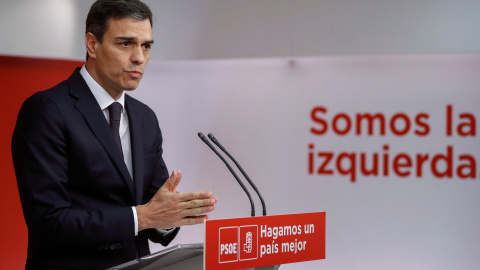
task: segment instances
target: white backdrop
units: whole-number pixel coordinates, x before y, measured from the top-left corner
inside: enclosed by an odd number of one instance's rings
[[[268,215],[323,211],[327,213],[326,260],[286,265],[281,269],[478,269],[480,245],[480,177],[476,164],[480,156],[475,121],[480,115],[478,103],[480,99],[480,54],[457,54],[451,55],[339,57],[181,62],[151,62],[139,88],[131,94],[155,109],[164,137],[164,156],[170,170],[181,169],[185,175],[179,187],[180,191],[211,190],[219,199],[216,210],[210,215],[211,219],[242,217],[250,215],[248,199],[224,165],[197,136],[198,132],[213,133],[243,166],[262,192],[267,204]],[[356,135],[356,115],[381,113],[385,118],[385,134],[380,134],[379,122],[375,122],[373,134],[369,136],[366,122],[361,122],[362,127]],[[203,225],[183,227],[174,243],[203,242]],[[378,175],[367,175],[361,172],[360,153],[366,154],[366,167],[371,169],[374,156],[378,156]],[[317,173],[324,160],[317,154],[334,156],[327,167],[334,174]],[[345,135],[336,134],[331,126],[334,121],[338,130],[346,130],[346,115],[351,121],[351,130]],[[452,135],[447,137],[447,105],[452,107],[451,119]],[[449,170],[445,159],[451,159],[452,177],[434,176]],[[324,127],[319,121],[328,123],[328,130],[322,135],[312,134],[311,129],[320,130]],[[355,182],[347,172],[353,163],[349,156],[355,157]],[[395,131],[407,130],[406,121],[410,121],[410,129],[403,136],[395,135]],[[384,155],[388,157],[388,173],[384,173]],[[312,109],[322,107],[326,112],[315,112],[312,119]],[[313,151],[313,172],[308,168]],[[451,157],[441,158],[447,155],[447,146],[452,149]],[[417,154],[426,159],[421,165],[417,159]],[[408,162],[406,156],[410,157],[411,166],[399,166]],[[459,177],[470,173],[475,176],[465,179]],[[414,119],[420,114],[425,116],[418,122]],[[399,177],[400,173],[411,173],[406,177]],[[162,249],[154,244],[152,251]],[[257,214],[261,213],[257,199]],[[417,135],[415,130],[426,135]]]

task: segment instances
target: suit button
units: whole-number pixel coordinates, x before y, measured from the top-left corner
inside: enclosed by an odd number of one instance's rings
[[[117,250],[118,248],[118,250],[122,248],[120,247],[122,247],[120,243],[117,243],[115,246]]]
[[[115,244],[111,244],[110,247],[111,250],[114,250],[115,248]],[[107,248],[108,248],[108,247],[107,246]]]

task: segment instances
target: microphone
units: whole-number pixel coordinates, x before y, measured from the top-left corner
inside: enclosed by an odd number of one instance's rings
[[[263,211],[263,216],[266,216],[266,208],[265,203],[262,196],[256,186],[243,169],[238,163],[230,154],[221,144],[210,132],[208,135],[208,137],[232,160],[247,180],[251,186],[255,191],[260,199],[262,205]]]
[[[225,164],[247,195],[250,201],[251,207],[251,216],[254,217],[255,215],[255,209],[253,201],[251,196],[249,192],[238,176],[233,170],[229,164],[223,157],[213,146],[204,135],[202,132],[199,132],[198,135],[202,141],[204,141],[217,155]]]

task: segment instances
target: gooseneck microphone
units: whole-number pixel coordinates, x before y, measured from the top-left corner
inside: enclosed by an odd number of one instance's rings
[[[255,191],[260,199],[262,205],[263,211],[263,216],[266,216],[266,208],[265,203],[262,196],[256,186],[243,169],[238,163],[230,154],[221,144],[210,132],[208,135],[208,137],[232,160],[247,180],[251,186]]]
[[[213,146],[204,135],[202,132],[199,132],[198,135],[202,141],[204,141],[217,155],[225,164],[247,195],[250,201],[251,207],[251,216],[254,217],[255,215],[255,209],[253,201],[251,196],[249,192],[238,176],[233,170],[226,160],[223,157]]]

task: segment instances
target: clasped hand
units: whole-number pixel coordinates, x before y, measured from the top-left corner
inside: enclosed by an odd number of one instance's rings
[[[187,225],[191,225],[203,223],[208,217],[207,213],[213,211],[217,198],[213,196],[211,191],[198,191],[186,193],[178,192],[176,189],[182,177],[182,172],[176,169],[147,204],[136,206],[138,221],[138,231],[150,228],[167,229]]]

